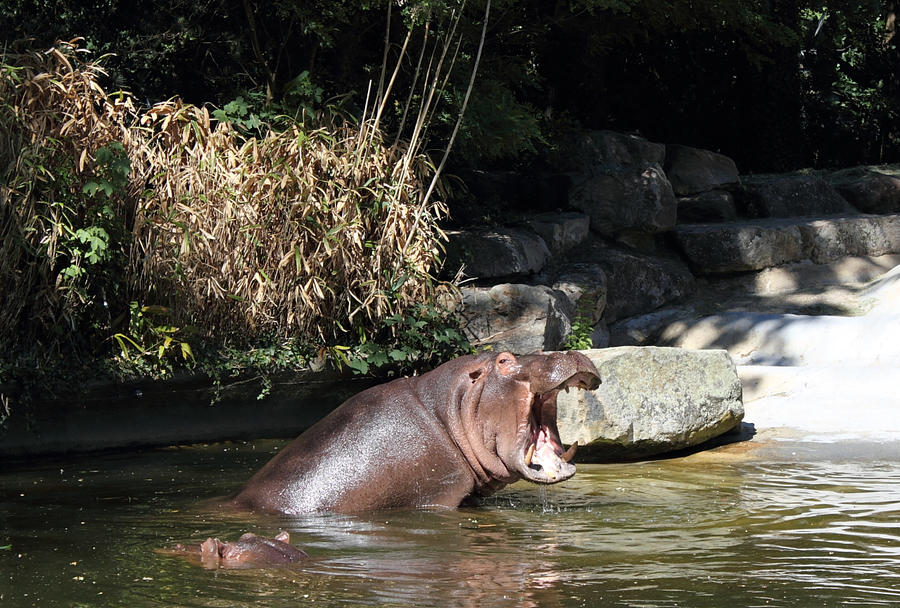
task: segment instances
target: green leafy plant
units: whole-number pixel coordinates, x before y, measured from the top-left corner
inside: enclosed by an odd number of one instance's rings
[[[571,334],[566,338],[565,347],[566,350],[584,350],[593,348],[591,336],[593,329],[593,325],[590,319],[584,316],[579,315],[573,320]]]
[[[285,84],[281,104],[281,108],[287,113],[296,115],[302,112],[312,115],[322,106],[324,89],[313,82],[309,70],[304,70],[294,78]]]
[[[374,339],[367,339],[365,335],[360,334],[360,344],[354,348],[339,346],[332,349],[333,356],[340,365],[345,365],[356,374],[383,373],[388,370],[396,372],[413,372],[431,368],[449,358],[471,352],[473,348],[459,329],[455,317],[433,305],[418,304],[403,312],[388,316],[382,322],[382,328]]]
[[[259,129],[262,125],[262,121],[258,113],[254,111],[252,99],[247,101],[243,96],[239,96],[227,103],[220,109],[214,110],[211,114],[214,119],[220,122],[228,123],[236,126],[246,131]]]
[[[190,344],[187,340],[187,336],[195,331],[192,327],[178,327],[163,323],[172,314],[168,308],[161,306],[143,306],[131,301],[129,315],[128,333],[114,333],[113,338],[119,348],[119,358],[123,365],[137,373],[152,373],[153,375],[170,373],[176,363],[190,366],[194,361],[194,355]]]

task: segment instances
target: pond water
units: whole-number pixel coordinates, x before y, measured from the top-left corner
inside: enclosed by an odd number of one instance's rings
[[[633,464],[581,465],[574,479],[547,488],[521,483],[507,488],[477,508],[443,511],[396,511],[359,516],[319,515],[294,519],[228,514],[201,501],[235,491],[284,442],[256,441],[94,456],[0,468],[0,604],[4,607],[159,606],[295,606],[299,605],[458,606],[900,606],[900,457],[814,457],[763,461],[673,459]],[[291,532],[291,541],[312,556],[296,569],[206,570],[186,560],[154,551],[178,542],[199,542],[212,535],[231,541],[247,530],[272,537],[281,529]]]

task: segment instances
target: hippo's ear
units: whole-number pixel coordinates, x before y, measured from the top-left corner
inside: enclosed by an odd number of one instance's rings
[[[286,531],[281,531],[274,539],[285,543],[289,543],[290,541],[290,537],[288,532]]]
[[[490,363],[483,360],[476,369],[469,371],[468,375],[471,380],[472,384],[473,384],[486,373],[488,372]]]
[[[519,365],[517,360],[513,354],[508,352],[501,352],[494,358],[495,367],[498,371],[500,373],[505,376],[509,376],[515,374],[519,369]]]
[[[218,557],[220,552],[220,546],[223,544],[216,538],[211,537],[200,544],[201,554],[204,557]]]

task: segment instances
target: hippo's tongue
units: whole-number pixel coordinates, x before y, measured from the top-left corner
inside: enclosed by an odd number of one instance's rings
[[[541,471],[552,480],[557,478],[562,470],[574,455],[577,443],[572,445],[567,451],[561,454],[549,434],[544,428],[540,428],[534,441],[528,448],[525,458],[526,466]]]

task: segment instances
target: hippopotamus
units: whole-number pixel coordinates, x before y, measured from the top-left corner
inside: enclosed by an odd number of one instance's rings
[[[575,351],[515,356],[508,352],[463,356],[447,362],[422,375],[394,380],[356,394],[299,436],[259,470],[230,501],[238,508],[291,515],[322,511],[350,513],[395,508],[453,508],[469,500],[488,495],[520,478],[543,485],[563,481],[576,473],[571,460],[577,443],[565,452],[556,425],[557,394],[572,387],[593,390],[601,383],[599,373],[589,358]]]
[[[307,558],[307,554],[290,544],[289,532],[282,531],[274,538],[261,537],[251,533],[245,533],[236,542],[224,542],[216,538],[209,538],[198,545],[187,545],[179,544],[167,553],[199,557],[202,566],[209,569],[224,568],[257,568],[271,566],[282,566],[295,564]]]

